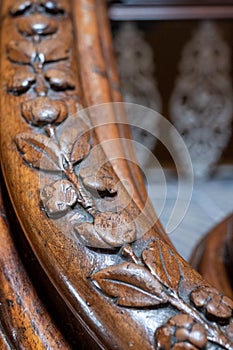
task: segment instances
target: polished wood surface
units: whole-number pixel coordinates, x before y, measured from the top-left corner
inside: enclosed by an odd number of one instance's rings
[[[41,302],[34,288],[24,267],[16,248],[12,237],[13,233],[10,231],[10,227],[3,204],[1,193],[0,194],[0,285],[0,300],[1,306],[0,310],[1,326],[1,349],[70,349],[70,346],[66,342],[45,308]]]
[[[106,42],[110,40],[109,33],[100,27],[101,15],[99,2],[93,0],[61,1],[11,1],[2,1],[1,57],[1,160],[4,178],[12,202],[19,221],[37,260],[54,289],[54,298],[59,295],[59,305],[66,305],[84,333],[81,347],[88,349],[190,349],[194,350],[213,345],[217,349],[232,349],[232,316],[233,302],[210,285],[180,257],[167,238],[150,205],[145,206],[145,189],[137,168],[128,162],[122,135],[130,135],[127,126],[118,126],[116,106],[112,103],[120,98],[115,66],[109,62],[115,59],[107,54]],[[131,195],[123,180],[127,181],[134,190]],[[83,112],[83,107],[89,107],[88,114]],[[121,122],[127,122],[124,112]],[[104,103],[111,103],[103,106],[96,106]],[[32,333],[27,336],[31,342]]]
[[[194,251],[191,257],[190,261],[191,265],[203,275],[206,280],[231,298],[233,298],[232,277],[232,239],[231,241],[232,233],[232,229],[233,217],[231,216],[225,219],[212,229],[202,240],[197,246]]]

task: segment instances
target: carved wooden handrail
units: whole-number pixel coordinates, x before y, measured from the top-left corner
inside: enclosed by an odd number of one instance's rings
[[[105,43],[110,40],[107,28],[100,29],[101,3],[93,0],[64,1],[35,0],[23,1],[4,0],[2,4],[1,57],[2,88],[1,99],[1,139],[2,167],[9,194],[26,236],[39,262],[64,302],[99,347],[106,349],[201,349],[213,343],[215,348],[232,349],[232,316],[233,302],[212,287],[180,257],[170,243],[149,204],[145,206],[145,189],[137,167],[127,162],[122,135],[129,135],[128,127],[118,125],[116,105],[107,104],[104,108],[92,107],[85,113],[81,110],[85,107],[118,100],[118,80]],[[134,190],[132,197],[122,180],[127,180]],[[94,349],[95,345],[87,340],[86,348]],[[130,158],[135,159],[130,147]],[[111,141],[114,146],[110,148],[107,141]],[[124,114],[121,123],[126,121]]]
[[[10,231],[10,225],[7,218],[0,190],[0,282],[1,288],[0,301],[1,305],[0,310],[0,347],[2,350],[22,349],[71,349],[69,345],[64,339],[57,327],[54,323],[44,306],[41,302],[33,286],[30,281],[27,273],[19,256]]]

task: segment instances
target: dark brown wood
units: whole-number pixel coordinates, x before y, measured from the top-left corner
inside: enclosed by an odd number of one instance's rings
[[[100,30],[98,2],[93,0],[64,1],[10,1],[2,2],[1,64],[1,145],[3,174],[17,215],[35,255],[57,292],[81,325],[99,347],[105,349],[201,349],[212,344],[216,348],[232,349],[232,316],[233,302],[212,287],[182,259],[168,242],[150,207],[144,208],[144,189],[142,181],[137,185],[134,170],[127,162],[121,132],[116,119],[115,107],[111,104],[104,109],[90,108],[87,115],[82,112],[83,107],[116,101],[111,82],[114,75],[114,65],[108,66],[108,56],[102,42],[107,35]],[[122,179],[128,179],[135,191],[130,195]],[[85,338],[84,345],[87,349],[95,349],[92,341]]]
[[[231,216],[221,222],[215,227],[211,230],[209,234],[198,244],[193,253],[190,260],[191,265],[202,274],[205,279],[210,283],[220,290],[225,294],[232,298],[233,298],[232,278],[231,269],[232,271],[232,256],[231,251],[232,245],[232,241],[230,241],[232,227],[233,217]]]

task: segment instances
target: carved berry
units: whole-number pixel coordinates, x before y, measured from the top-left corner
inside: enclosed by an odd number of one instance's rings
[[[161,349],[166,350],[170,350],[171,341],[173,330],[171,326],[166,326],[158,328],[155,335],[156,339],[156,345],[158,349],[159,350]]]
[[[36,126],[41,126],[49,124],[59,124],[65,120],[68,114],[67,108],[65,102],[56,100],[52,100],[47,97],[38,97],[38,98],[22,103],[21,108],[23,117],[25,118],[27,122],[32,124]]]
[[[161,327],[156,330],[155,335],[156,349],[161,350],[171,350],[169,349],[178,350],[194,350],[203,349],[207,342],[207,337],[205,329],[198,323],[192,319],[189,315],[183,314],[179,314],[169,319],[165,325]]]
[[[215,288],[203,286],[200,286],[193,291],[190,296],[191,300],[197,308],[202,309],[206,313],[207,317],[214,318],[221,321],[226,322],[229,320],[232,315],[233,305],[232,300],[218,292]]]
[[[70,181],[66,180],[59,180],[49,185],[44,187],[41,193],[41,197],[43,204],[45,210],[48,216],[52,218],[57,218],[61,217],[66,214],[67,211],[76,203],[78,196],[76,190]]]

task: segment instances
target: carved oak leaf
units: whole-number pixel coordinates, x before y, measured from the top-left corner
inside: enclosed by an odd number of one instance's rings
[[[68,89],[74,89],[75,87],[75,81],[73,77],[66,71],[59,70],[55,69],[49,69],[45,74],[45,78],[49,81],[50,85],[54,90],[61,91]]]
[[[164,285],[169,288],[178,292],[178,290],[180,279],[180,271],[178,261],[170,247],[164,242],[158,239],[149,244],[147,248],[143,251],[142,256],[144,262],[148,267],[153,275]]]
[[[115,196],[117,193],[117,178],[111,166],[106,163],[99,169],[94,169],[90,167],[82,168],[80,171],[79,176],[82,178],[84,186],[97,197],[102,196],[102,197],[107,196]]]
[[[61,152],[57,145],[53,142],[45,135],[35,135],[31,133],[22,133],[16,136],[16,143],[17,147],[22,154],[25,162],[29,165],[35,168],[43,170],[52,171],[60,171],[63,169]]]
[[[39,14],[32,14],[31,16],[19,18],[18,23],[18,28],[21,33],[28,36],[37,35],[45,35],[52,34],[56,32],[58,26],[57,21],[49,17]]]
[[[37,97],[36,99],[30,100],[21,104],[21,108],[22,114],[26,121],[31,124],[37,126],[41,126],[49,124],[59,124],[63,122],[67,118],[68,114],[67,107],[64,101],[58,100],[53,100],[48,97],[41,96],[43,97]]]
[[[25,40],[22,40],[18,41],[10,41],[7,48],[7,51],[9,59],[15,62],[29,64],[35,59],[37,53],[35,48],[31,42]]]
[[[36,79],[36,77],[34,73],[28,72],[26,68],[24,67],[18,67],[17,70],[14,71],[14,74],[8,82],[8,92],[18,95],[24,93],[35,83]]]
[[[69,48],[68,43],[64,42],[59,42],[55,39],[46,39],[48,40],[43,40],[38,46],[37,48],[38,56],[42,58],[40,59],[45,62],[53,62],[61,60],[67,59],[69,55]]]
[[[65,215],[72,206],[76,203],[78,196],[77,192],[75,188],[71,182],[67,180],[59,180],[49,185],[45,186],[41,192],[41,198],[43,202],[44,208],[48,216],[54,219],[59,218]]]
[[[154,278],[146,268],[133,263],[125,262],[119,265],[109,267],[99,271],[90,277],[96,286],[109,296],[117,298],[117,304],[122,306],[133,307],[144,307],[160,305],[167,303],[167,295],[163,292],[161,284]]]

